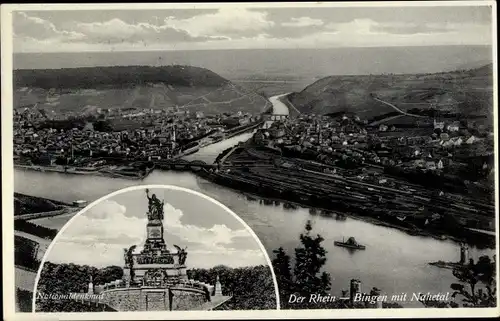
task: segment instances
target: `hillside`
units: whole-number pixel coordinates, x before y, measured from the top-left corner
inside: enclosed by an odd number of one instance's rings
[[[359,114],[363,118],[369,119],[382,114],[396,111],[388,105],[375,100],[376,98],[394,105],[406,112],[417,109],[424,110],[432,108],[448,113],[491,117],[493,110],[493,72],[492,63],[475,69],[427,74],[401,75],[371,75],[349,76],[333,76],[320,79],[300,92],[289,96],[291,103],[299,110],[304,113],[325,114],[340,112],[353,112]]]
[[[227,112],[232,113],[238,111],[256,113],[260,113],[266,108],[268,103],[265,98],[252,91],[237,85],[209,70],[197,67],[173,65],[158,67],[137,66],[76,68],[36,70],[14,70],[14,108],[30,108],[36,106],[50,116],[65,113],[73,113],[77,114],[90,113],[99,109],[140,109],[149,108],[153,109],[186,108],[191,111],[202,111],[208,114],[213,114]]]
[[[32,196],[19,193],[14,193],[14,216],[19,215],[36,213],[47,212],[58,210],[65,206],[71,205],[59,201],[51,200],[43,198]]]

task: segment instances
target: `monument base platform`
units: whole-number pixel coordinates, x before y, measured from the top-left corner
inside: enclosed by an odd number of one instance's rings
[[[95,303],[105,304],[118,311],[175,311],[204,310],[211,309],[225,302],[230,297],[215,296],[211,296],[209,301],[206,291],[202,289],[178,285],[178,286],[167,288],[143,287],[118,288],[106,290],[98,295],[99,299]]]
[[[206,302],[202,305],[196,308],[192,309],[194,311],[208,311],[213,310],[218,307],[232,298],[232,296],[212,296],[210,302]]]

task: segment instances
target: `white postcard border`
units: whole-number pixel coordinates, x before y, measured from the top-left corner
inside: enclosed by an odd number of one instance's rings
[[[62,313],[15,313],[15,289],[13,209],[13,141],[12,122],[13,112],[11,107],[13,102],[12,67],[12,11],[21,10],[25,11],[44,10],[118,10],[173,9],[203,9],[218,8],[222,6],[234,6],[252,8],[317,7],[402,7],[490,6],[492,10],[492,45],[494,80],[494,136],[495,147],[498,148],[498,121],[497,26],[496,1],[416,1],[412,2],[392,1],[390,2],[306,3],[194,3],[146,4],[142,3],[112,4],[31,4],[27,5],[11,4],[1,6],[1,53],[2,107],[1,113],[2,125],[2,210],[3,236],[2,240],[3,252],[3,288],[4,318],[20,320],[47,319],[82,320],[95,319],[103,320],[128,319],[207,319],[211,318],[224,319],[237,319],[256,318],[263,319],[282,318],[286,319],[335,318],[375,318],[456,317],[491,317],[499,315],[499,299],[497,294],[497,308],[465,308],[443,309],[430,308],[378,309],[320,310],[275,310],[253,311],[211,311],[197,312],[193,311],[147,312]],[[499,227],[499,194],[498,153],[495,153],[495,186],[496,226]],[[499,234],[497,229],[496,240],[497,253],[498,255]],[[499,282],[498,278],[499,266],[497,263],[497,290]]]

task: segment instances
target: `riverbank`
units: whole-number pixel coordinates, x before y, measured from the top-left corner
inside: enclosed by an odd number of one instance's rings
[[[462,241],[461,240],[450,235],[434,234],[423,231],[417,231],[378,219],[371,217],[361,217],[358,215],[346,212],[339,212],[329,208],[314,206],[310,206],[303,203],[297,202],[292,199],[274,198],[269,198],[264,195],[250,192],[245,192],[245,194],[250,201],[261,201],[266,205],[278,205],[283,202],[285,208],[287,208],[286,204],[290,204],[289,208],[293,209],[300,208],[304,208],[309,209],[309,213],[313,216],[318,215],[334,219],[339,216],[344,216],[351,219],[357,220],[376,225],[396,229],[412,236],[418,236],[431,237],[437,240],[451,240],[458,243]],[[239,192],[241,190],[234,190]],[[207,179],[209,178],[205,177],[203,178]]]
[[[29,213],[31,214],[16,215],[14,216],[14,220],[31,220],[41,218],[51,217],[61,215],[63,215],[68,213],[72,210],[68,207],[52,211],[47,212]]]
[[[289,208],[302,207],[313,209],[321,212],[344,215],[350,218],[362,221],[376,225],[396,229],[412,236],[430,237],[439,241],[450,240],[459,243],[465,242],[479,247],[494,248],[495,237],[488,235],[479,235],[463,229],[463,236],[459,237],[445,230],[436,231],[419,229],[414,226],[405,226],[404,223],[398,224],[399,220],[389,220],[388,216],[374,217],[369,209],[362,212],[354,213],[347,210],[339,212],[335,202],[331,202],[324,207],[318,206],[317,202],[320,196],[311,193],[307,193],[296,190],[289,190],[281,188],[277,185],[273,186],[262,184],[262,182],[225,173],[219,173],[203,170],[196,173],[199,176],[214,183],[237,191],[256,196],[263,200],[269,200],[268,205],[270,205],[274,202],[282,202],[294,205]]]
[[[225,139],[229,139],[254,129],[258,127],[260,127],[266,122],[262,121],[259,121],[254,123],[236,127],[227,132],[226,136],[225,134]],[[205,146],[212,145],[210,144],[209,144]]]
[[[77,175],[98,176],[114,178],[120,178],[132,180],[143,180],[156,169],[156,165],[152,167],[148,167],[144,170],[138,170],[124,172],[119,170],[110,168],[105,166],[98,168],[87,168],[74,166],[70,167],[58,166],[27,165],[19,164],[14,164],[14,168],[18,169],[42,172],[52,172],[66,174]],[[219,143],[224,140],[227,140],[251,131],[263,125],[265,121],[260,121],[255,123],[236,127],[222,139],[220,140],[205,141],[200,147],[200,149]],[[197,151],[193,151],[189,153],[178,155],[172,159],[173,161],[181,159],[186,156],[195,154]],[[130,166],[131,163],[138,162],[131,160],[123,160],[122,166]],[[190,171],[190,168],[183,168],[182,170]]]
[[[291,117],[295,117],[301,114],[301,113],[290,101],[288,97],[288,96],[293,93],[288,93],[278,97],[277,100],[284,105],[288,109],[288,113],[290,116]]]
[[[244,178],[222,173],[217,173],[211,170],[201,169],[193,170],[190,166],[181,170],[190,172],[200,177],[219,185],[230,188],[236,191],[254,195],[257,195],[260,199],[293,204],[290,208],[297,207],[304,207],[313,209],[316,211],[337,214],[341,214],[354,219],[385,227],[397,229],[409,235],[415,236],[430,237],[440,241],[448,239],[458,243],[464,242],[481,246],[492,247],[486,244],[494,243],[494,236],[480,235],[471,231],[463,230],[465,237],[458,237],[444,231],[428,231],[410,226],[406,226],[402,224],[396,224],[400,221],[393,220],[389,221],[371,216],[371,214],[366,211],[362,214],[345,211],[339,212],[334,205],[327,207],[318,206],[315,202],[319,196],[311,193],[302,193],[297,190],[291,193],[286,190],[280,189],[279,184],[270,187],[258,181],[254,181]],[[120,177],[119,175],[110,175],[100,175],[110,177]],[[55,171],[62,173],[68,173],[63,171]],[[127,179],[130,177],[121,177]]]
[[[458,243],[464,241],[461,239],[451,235],[434,233],[415,229],[391,223],[383,220],[368,216],[362,216],[347,212],[340,212],[330,207],[326,207],[316,206],[309,201],[310,196],[304,197],[303,196],[286,198],[280,197],[269,197],[269,191],[259,193],[258,182],[254,182],[251,186],[243,184],[241,180],[235,179],[231,180],[229,176],[202,169],[204,170],[188,170],[198,176],[219,185],[230,188],[236,192],[249,196],[249,201],[261,201],[266,205],[275,205],[283,202],[285,208],[294,209],[301,207],[310,209],[310,215],[318,215],[335,219],[335,215],[343,215],[349,218],[362,221],[376,225],[396,229],[412,236],[416,236],[431,237],[437,240],[451,240]],[[37,213],[24,215],[15,219],[33,219],[61,215],[67,213],[69,209],[45,213]],[[303,200],[301,202],[296,200]]]
[[[65,174],[78,175],[98,176],[109,177],[113,178],[114,177],[130,179],[135,180],[140,180],[145,178],[152,170],[152,168],[147,170],[142,174],[137,172],[135,175],[128,175],[120,174],[119,172],[108,169],[83,170],[78,167],[65,168],[62,166],[52,166],[30,165],[14,164],[14,168],[25,170],[35,171],[42,172],[52,172]]]

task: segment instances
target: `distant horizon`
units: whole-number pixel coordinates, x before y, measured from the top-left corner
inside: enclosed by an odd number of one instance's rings
[[[312,50],[316,51],[320,50],[343,49],[379,49],[396,48],[415,47],[424,48],[447,47],[488,47],[493,49],[493,44],[454,44],[432,45],[419,45],[421,44],[414,45],[410,44],[408,45],[397,45],[375,46],[352,46],[312,47],[290,48],[214,48],[192,49],[171,49],[167,48],[163,49],[150,49],[146,50],[142,49],[133,50],[94,50],[72,51],[40,51],[18,52],[13,52],[13,55],[48,54],[73,54],[96,53],[113,53],[156,52],[177,52],[192,51],[196,52],[209,51],[259,51],[298,50],[302,51],[305,50]]]
[[[418,74],[447,72],[480,68],[494,63],[492,45],[445,45],[441,46],[427,46],[353,47],[310,49],[305,48],[295,49],[233,49],[154,51],[149,50],[113,52],[104,51],[94,52],[14,53],[13,58],[13,71],[88,68],[123,67],[143,66],[156,67],[178,65],[205,68],[229,80],[256,80],[295,81],[303,82],[303,86],[307,86],[311,81],[325,77],[339,75],[349,75]]]
[[[446,72],[479,68],[494,63],[492,45],[445,45],[439,46],[350,47],[310,49],[306,48],[294,49],[232,49],[157,51],[152,50],[112,52],[105,51],[91,52],[18,53],[13,55],[13,71],[30,70],[42,70],[88,68],[123,67],[143,66],[156,67],[178,65],[205,68],[229,80],[250,80],[299,81],[303,87],[318,79],[329,76],[346,75],[420,74]]]
[[[184,66],[198,68],[202,68],[211,71],[209,68],[201,67],[194,65],[173,64],[157,65],[145,65],[135,64],[133,65],[106,65],[84,66],[69,67],[53,68],[21,68],[13,69],[13,71],[34,70],[47,70],[70,69],[82,69],[103,68],[126,67],[145,67],[158,68],[170,66]],[[476,69],[484,67],[489,65],[493,65],[493,61],[491,62],[487,62],[477,61],[478,66],[464,69],[468,70],[469,69]],[[381,73],[377,74],[356,74],[360,76],[369,75],[378,75],[391,74],[396,75],[419,74],[417,73]],[[451,72],[461,70],[465,68],[457,68],[458,69],[429,72],[430,74],[437,73]],[[255,78],[254,81],[264,80],[266,79],[261,79]],[[341,75],[331,75],[334,76],[343,76]],[[283,80],[281,81],[285,82],[288,80]],[[475,63],[474,61],[470,64]]]

